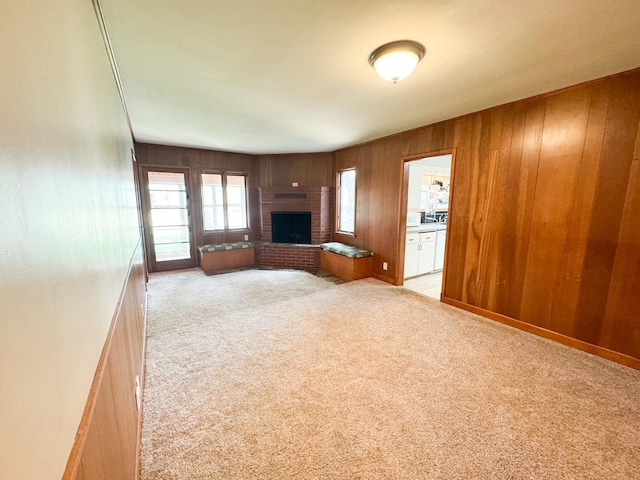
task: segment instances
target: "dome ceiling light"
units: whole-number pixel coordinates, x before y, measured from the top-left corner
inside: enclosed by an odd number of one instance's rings
[[[369,57],[369,62],[382,79],[396,83],[397,81],[405,78],[412,73],[418,63],[423,57],[426,51],[424,46],[417,42],[409,40],[401,40],[388,43],[379,47],[372,52]]]

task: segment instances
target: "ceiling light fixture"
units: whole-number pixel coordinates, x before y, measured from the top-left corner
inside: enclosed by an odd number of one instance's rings
[[[396,83],[397,81],[405,78],[412,73],[418,63],[423,57],[426,51],[423,45],[414,41],[408,40],[401,40],[388,43],[381,46],[374,50],[369,57],[369,62],[382,79]]]

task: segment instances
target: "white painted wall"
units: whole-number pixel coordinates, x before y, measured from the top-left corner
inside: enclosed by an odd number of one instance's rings
[[[132,143],[91,2],[87,0],[50,1],[30,0],[3,3],[0,27],[1,86],[0,111],[0,479],[41,480],[60,479],[70,451],[96,367],[138,237],[130,151]]]
[[[425,167],[417,163],[411,162],[409,166],[409,171],[408,194],[407,200],[409,209],[418,209],[420,206],[420,197],[422,185],[422,176]]]
[[[424,173],[437,173],[443,175],[451,175],[452,154],[444,155],[429,157],[423,159],[411,161],[409,165],[409,177],[407,205],[409,209],[418,209],[420,206],[420,194],[422,186],[422,177]]]

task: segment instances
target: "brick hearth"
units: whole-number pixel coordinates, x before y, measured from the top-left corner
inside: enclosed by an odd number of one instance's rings
[[[307,245],[272,243],[258,243],[255,248],[255,259],[256,265],[269,267],[280,268],[302,269],[315,271],[320,269],[320,246]]]

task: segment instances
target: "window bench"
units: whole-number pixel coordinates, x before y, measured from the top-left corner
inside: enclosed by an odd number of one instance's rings
[[[200,266],[204,273],[208,275],[216,272],[254,266],[255,262],[254,245],[252,242],[243,242],[227,243],[203,245],[198,247]]]
[[[338,276],[344,280],[349,281],[369,277],[372,271],[373,253],[370,251],[347,245],[337,242],[328,242],[320,245],[321,249],[321,269]]]

